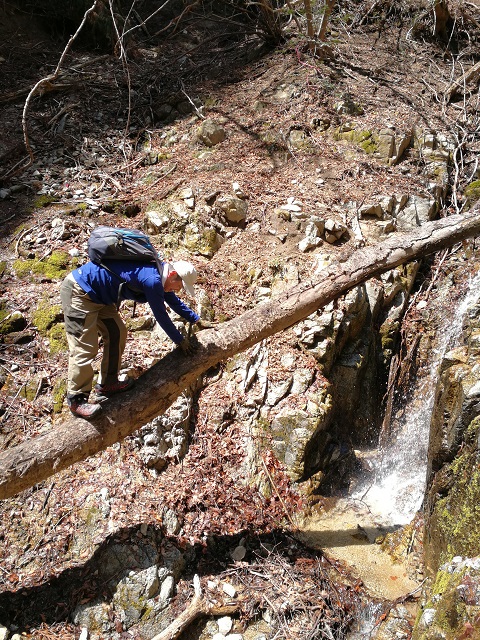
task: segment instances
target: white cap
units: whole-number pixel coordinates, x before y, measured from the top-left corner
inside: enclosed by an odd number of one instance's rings
[[[183,281],[184,288],[190,296],[195,297],[195,290],[193,286],[197,280],[198,276],[197,272],[194,266],[190,263],[186,261],[180,260],[172,263],[173,268]]]

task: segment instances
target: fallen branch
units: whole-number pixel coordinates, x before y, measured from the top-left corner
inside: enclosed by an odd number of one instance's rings
[[[236,602],[226,605],[219,606],[211,603],[206,596],[202,595],[199,575],[194,575],[194,596],[191,602],[185,610],[163,631],[159,634],[155,635],[151,640],[176,640],[181,634],[193,621],[202,616],[217,615],[230,615],[238,611],[240,607],[240,602]]]
[[[71,416],[65,416],[53,430],[0,453],[0,499],[7,498],[96,453],[119,441],[164,412],[184,390],[194,384],[200,375],[217,364],[294,325],[349,290],[370,278],[411,260],[415,260],[480,233],[479,207],[464,216],[456,215],[425,224],[408,233],[394,233],[383,242],[354,251],[347,260],[332,265],[318,274],[316,280],[305,282],[215,328],[197,333],[198,349],[191,358],[186,358],[178,347],[141,376],[132,390],[105,402],[103,411],[93,423]]]
[[[467,83],[471,81],[473,82],[477,81],[480,77],[480,60],[472,67],[462,75],[459,79],[454,81],[445,91],[445,97],[447,102],[451,100],[453,96],[457,94],[461,89],[465,89]]]

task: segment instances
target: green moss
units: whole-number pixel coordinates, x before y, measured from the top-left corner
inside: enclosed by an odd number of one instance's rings
[[[37,396],[39,389],[42,385],[42,381],[38,379],[35,375],[34,377],[28,380],[23,386],[20,391],[20,396],[24,398],[29,402],[33,402]]]
[[[60,305],[53,305],[47,300],[42,300],[32,315],[32,321],[42,335],[46,336],[49,329],[62,318],[62,311]]]
[[[200,232],[196,232],[187,227],[184,239],[184,247],[193,253],[197,253],[208,257],[212,257],[220,246],[220,244],[217,233],[214,229],[208,228],[203,228]]]
[[[7,269],[7,263],[4,261],[0,261],[0,278],[4,275]]]
[[[466,187],[465,192],[465,196],[469,205],[471,205],[480,200],[480,180],[475,180]]]
[[[66,395],[67,389],[67,384],[65,379],[62,379],[55,382],[52,392],[53,404],[53,409],[54,413],[61,413]]]
[[[31,273],[31,266],[34,261],[32,260],[26,260],[18,259],[14,261],[12,266],[14,272],[17,277],[21,278],[25,277]]]
[[[334,134],[334,138],[337,140],[345,140],[351,142],[359,147],[368,154],[372,154],[377,151],[378,147],[375,137],[372,131],[366,130],[357,130],[349,125],[344,125],[341,127],[337,128]]]
[[[64,352],[68,350],[68,345],[65,332],[64,323],[58,323],[51,327],[48,332],[49,346],[49,352],[52,354]]]
[[[480,518],[480,467],[478,463],[478,454],[476,450],[476,443],[480,429],[480,416],[472,422],[468,429],[468,435],[470,442],[450,466],[448,471],[452,474],[453,484],[447,496],[438,500],[435,507],[434,517],[443,542],[442,547],[441,562],[445,562],[458,555],[472,557],[480,554],[480,529],[478,525]]]
[[[58,199],[53,196],[45,194],[40,194],[35,200],[33,204],[34,209],[35,208],[41,208],[46,207],[51,204],[57,201],[57,200]]]
[[[52,280],[57,280],[63,278],[71,267],[71,259],[68,253],[63,251],[54,251],[49,257],[44,260],[33,259],[21,260],[16,260],[13,264],[13,269],[18,278],[24,278],[30,275],[42,276]]]

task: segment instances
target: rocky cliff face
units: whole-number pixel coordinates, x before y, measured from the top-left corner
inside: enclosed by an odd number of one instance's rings
[[[430,477],[426,500],[425,536],[424,540],[425,568],[432,581],[431,587],[425,595],[423,612],[419,618],[414,635],[415,639],[476,637],[480,630],[478,608],[480,604],[479,573],[480,537],[478,527],[480,512],[480,385],[478,381],[479,361],[480,305],[477,300],[468,306],[464,319],[461,345],[446,354],[441,364],[431,425],[429,456]],[[471,286],[478,289],[478,279]]]

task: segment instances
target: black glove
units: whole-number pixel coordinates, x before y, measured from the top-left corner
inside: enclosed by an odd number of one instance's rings
[[[193,340],[191,338],[185,337],[179,345],[184,355],[192,356],[196,351],[197,350],[197,346]]]
[[[195,324],[195,325],[199,330],[204,329],[212,328],[216,326],[216,323],[211,322],[207,320],[200,318]]]

